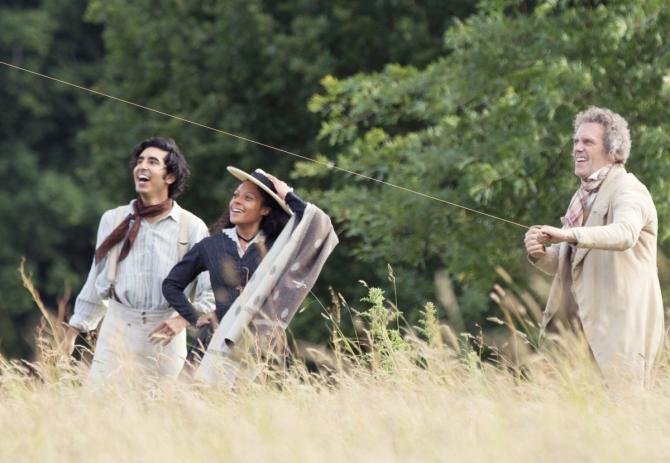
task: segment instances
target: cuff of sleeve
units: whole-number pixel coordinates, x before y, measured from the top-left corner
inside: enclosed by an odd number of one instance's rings
[[[189,323],[192,326],[196,326],[198,318],[199,318],[199,313],[198,313],[194,311],[194,312],[189,313],[187,317],[183,315],[181,316],[186,319]]]
[[[305,202],[301,197],[297,195],[293,189],[292,189],[286,194],[285,198],[285,202],[289,205],[290,208],[291,203],[297,204],[295,203],[300,204]]]
[[[546,257],[546,252],[545,255],[538,257],[534,257],[529,254],[527,255],[527,259],[530,264],[537,267],[541,267],[543,262]]]
[[[179,310],[173,307],[177,313],[183,318],[188,321],[190,325],[195,326],[199,317],[201,313],[194,304],[188,304],[188,306],[183,308]]]
[[[549,257],[549,252],[546,246],[545,247],[545,252],[542,256],[534,257],[529,254],[527,254],[527,259],[530,264],[540,267]]]
[[[86,322],[82,317],[75,313],[72,316],[68,322],[68,325],[76,329],[81,332],[86,332],[90,331],[96,327],[94,326],[90,326],[91,324]]]
[[[581,233],[579,229],[577,228],[573,228],[572,231],[574,237],[576,241],[577,242],[571,243],[578,247],[580,247],[580,242],[582,241],[581,237]]]

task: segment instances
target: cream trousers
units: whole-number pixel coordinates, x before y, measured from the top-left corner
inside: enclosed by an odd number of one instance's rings
[[[147,376],[176,379],[183,367],[186,356],[186,329],[174,337],[168,345],[164,346],[151,344],[148,337],[149,333],[156,325],[177,313],[172,309],[159,312],[144,312],[109,299],[107,311],[102,323],[89,375],[88,382],[97,385],[119,380],[125,382]]]

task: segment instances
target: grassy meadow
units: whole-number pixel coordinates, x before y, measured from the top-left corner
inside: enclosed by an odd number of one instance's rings
[[[670,448],[670,363],[663,361],[655,385],[647,390],[602,382],[578,340],[566,334],[547,336],[541,349],[535,345],[531,310],[500,288],[491,296],[499,302],[505,320],[493,319],[504,332],[489,346],[487,336],[456,335],[447,325],[438,324],[435,307],[427,303],[420,326],[398,328],[396,310],[380,291],[372,287],[365,301],[369,307],[360,317],[358,334],[346,338],[338,329],[341,306],[323,313],[334,329],[330,347],[301,347],[286,370],[267,367],[254,382],[240,383],[234,391],[198,384],[186,378],[176,382],[162,382],[139,376],[127,379],[131,383],[95,391],[85,385],[86,363],[67,363],[52,350],[52,338],[43,335],[41,357],[33,363],[3,361],[0,370],[0,451],[4,462],[97,462],[272,461],[276,462],[409,461],[557,461],[667,461]],[[523,320],[526,331],[516,328]]]

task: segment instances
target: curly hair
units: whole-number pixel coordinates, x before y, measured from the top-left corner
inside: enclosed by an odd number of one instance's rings
[[[146,149],[150,147],[154,147],[167,152],[164,161],[166,165],[166,175],[174,174],[176,180],[169,185],[168,196],[173,199],[182,194],[186,187],[187,181],[190,176],[190,171],[187,163],[176,142],[171,138],[166,138],[155,136],[141,142],[134,147],[132,152],[130,164],[131,170],[135,168],[139,155]]]
[[[598,123],[604,128],[604,137],[603,144],[609,155],[611,161],[615,163],[625,164],[630,155],[631,143],[629,130],[627,121],[620,115],[606,108],[592,106],[577,114],[574,123],[575,133],[581,124],[586,123]]]
[[[261,219],[260,228],[264,233],[268,242],[272,243],[283,229],[290,217],[278,203],[268,194],[260,188],[256,187],[260,193],[262,206],[266,206],[271,208],[270,212]],[[232,226],[228,208],[226,208],[218,219],[209,228],[210,235],[214,235],[221,232],[224,229]]]

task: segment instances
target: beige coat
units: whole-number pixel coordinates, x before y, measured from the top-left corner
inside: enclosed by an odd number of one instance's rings
[[[573,228],[578,242],[574,257],[571,262],[569,245],[565,243],[548,247],[546,255],[533,264],[546,273],[554,276],[544,316],[545,326],[558,310],[575,306],[587,340],[598,365],[605,375],[632,374],[638,380],[647,382],[663,343],[664,333],[664,314],[657,268],[657,235],[658,221],[655,206],[647,189],[633,174],[627,173],[622,165],[615,165],[600,188],[584,226]]]

